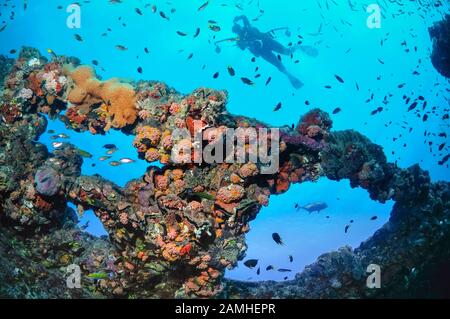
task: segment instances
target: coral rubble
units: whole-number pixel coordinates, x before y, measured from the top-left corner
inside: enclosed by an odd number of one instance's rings
[[[0,242],[0,257],[2,261],[0,297],[117,297],[126,298],[252,297],[378,297],[384,294],[369,293],[362,287],[363,267],[372,262],[381,263],[394,286],[404,278],[406,270],[414,266],[418,273],[431,264],[438,253],[429,247],[448,246],[449,215],[448,183],[431,184],[427,174],[417,166],[401,169],[387,162],[381,148],[354,131],[331,132],[332,121],[325,112],[315,109],[304,115],[295,128],[281,127],[279,170],[272,174],[261,174],[265,163],[190,163],[196,148],[190,137],[199,134],[212,145],[222,139],[226,128],[269,128],[265,124],[252,119],[228,114],[225,107],[227,96],[224,92],[201,88],[185,96],[158,82],[121,83],[115,80],[99,81],[90,67],[81,66],[76,58],[58,57],[49,62],[34,49],[24,48],[13,66],[9,67],[0,101],[2,120],[0,126],[0,227],[4,236]],[[222,280],[225,269],[234,267],[246,250],[244,235],[249,229],[249,223],[268,202],[270,195],[284,192],[294,183],[317,180],[321,175],[333,179],[349,179],[352,186],[366,188],[373,199],[381,201],[392,199],[397,202],[389,223],[355,251],[345,248],[322,257],[294,280],[283,283],[242,283]],[[138,153],[150,163],[160,161],[164,167],[149,166],[143,177],[131,181],[122,188],[99,176],[81,176],[82,159],[73,144],[65,143],[51,153],[42,144],[35,142],[47,127],[43,114],[59,118],[74,130],[103,134],[111,128],[135,135],[133,145]],[[79,213],[91,208],[107,230],[109,239],[91,237],[76,226],[77,214],[67,206],[68,201],[75,204]],[[70,264],[80,265],[83,276],[82,289],[66,289],[64,267]],[[396,286],[393,296],[411,293],[410,287]],[[244,148],[247,157],[254,153],[247,138]],[[185,128],[189,138],[176,135],[176,130]],[[172,152],[175,144],[184,146],[180,152]],[[449,256],[449,249],[439,252],[440,256]],[[49,279],[55,289],[49,292]]]

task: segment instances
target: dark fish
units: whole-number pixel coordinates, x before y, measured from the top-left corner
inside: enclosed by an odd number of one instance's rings
[[[195,39],[200,33],[200,28],[197,28],[193,36]]]
[[[98,64],[99,64],[97,60],[92,60],[92,64],[96,66],[98,66]]]
[[[86,223],[80,226],[81,231],[82,230],[86,230],[89,226],[89,221],[90,223],[89,219],[87,222],[86,220]]]
[[[218,78],[219,74],[219,72],[215,72],[213,75],[213,78],[216,79]]]
[[[82,42],[83,40],[83,38],[78,34],[74,34],[74,38],[78,41]]]
[[[270,265],[266,267],[266,271],[272,270],[275,268],[271,265]]]
[[[443,144],[440,144],[438,148],[440,150],[438,151],[443,151],[441,150],[445,147],[446,143],[441,143]]]
[[[12,51],[11,49],[9,53],[11,54],[15,54],[17,51],[14,49],[12,49]]]
[[[297,202],[294,206],[294,208],[298,209],[299,208],[299,204]]]
[[[227,69],[230,76],[235,76],[235,71],[232,66],[228,66]]]
[[[265,83],[266,86],[270,83],[272,78],[270,77],[269,76]]]
[[[340,83],[344,83],[344,81],[339,75],[335,75],[335,77]]]
[[[176,31],[177,34],[181,36],[186,36],[187,34],[187,33],[180,31]]]
[[[280,102],[275,106],[274,111],[279,111],[277,110],[281,109],[282,103]]]
[[[162,18],[168,20],[169,21],[170,20],[163,11],[160,11],[159,13]]]
[[[142,74],[143,70],[142,67],[138,67],[137,69],[138,73]]]
[[[448,154],[444,156],[438,163],[439,165],[443,165],[449,160],[450,156],[450,154]]]
[[[149,51],[148,48],[145,47],[144,49],[145,53],[147,53],[148,55]]]
[[[209,24],[208,27],[211,31],[215,32],[219,32],[221,30],[220,26],[212,24]]]
[[[254,85],[254,82],[251,80],[245,77],[241,77],[241,81],[245,84],[250,85]]]
[[[116,147],[116,145],[114,144],[106,144],[102,147],[108,149],[115,149]]]
[[[416,107],[418,103],[417,102],[413,102],[408,108],[408,112],[416,108]]]
[[[351,225],[346,225],[345,228],[345,233],[347,233],[350,226]]]
[[[281,239],[280,235],[277,233],[273,233],[272,236],[273,240],[278,244],[280,245],[284,245],[284,244]]]
[[[221,48],[220,47],[216,45],[215,50],[215,51],[217,54],[221,53]]]
[[[293,262],[293,256],[291,255],[289,255],[289,261],[292,262]]]
[[[335,114],[339,113],[341,110],[342,109],[338,107],[334,109],[332,113]]]
[[[246,261],[245,260],[244,265],[249,268],[253,268],[258,264],[258,260],[256,259],[250,259]]]
[[[143,15],[141,10],[138,8],[136,8],[135,11],[137,14],[142,15]]]
[[[201,5],[198,9],[198,13],[199,12],[203,10],[208,6],[209,2],[210,1],[207,1]]]
[[[376,216],[374,216],[370,218],[372,219],[370,220],[375,220],[379,217]]]
[[[122,45],[117,45],[114,47],[120,51],[127,51],[128,49],[128,48]]]
[[[378,60],[381,64],[385,64],[382,60],[378,58]]]
[[[193,53],[190,53],[187,58],[188,60],[192,58],[193,57]]]
[[[281,268],[277,270],[280,272],[290,272],[293,270],[289,269]]]
[[[260,267],[258,267],[256,274],[259,275],[260,275]]]
[[[310,213],[315,212],[319,212],[322,210],[327,208],[329,206],[324,202],[314,202],[299,208],[306,210]]]

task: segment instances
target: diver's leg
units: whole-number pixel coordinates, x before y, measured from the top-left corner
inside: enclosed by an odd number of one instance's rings
[[[264,41],[264,45],[266,49],[271,51],[279,53],[285,55],[289,55],[295,51],[295,49],[291,48],[287,48],[278,42],[272,39],[270,39]]]
[[[275,66],[281,72],[286,75],[293,86],[294,88],[298,89],[303,86],[303,83],[298,79],[288,72],[284,65],[278,59],[273,52],[265,50],[261,52],[260,56],[268,62]]]

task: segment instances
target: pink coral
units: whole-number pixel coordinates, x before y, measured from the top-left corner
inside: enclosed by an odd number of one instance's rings
[[[244,178],[251,176],[255,176],[259,173],[257,165],[254,163],[247,163],[243,165],[242,166],[239,171],[240,176]]]
[[[167,238],[170,240],[175,240],[175,239],[178,235],[178,234],[175,228],[171,227],[171,229],[170,227],[167,233]]]
[[[161,175],[157,175],[155,178],[155,186],[160,190],[165,190],[168,188],[169,184],[169,180],[167,176]]]
[[[160,140],[161,136],[161,131],[157,128],[149,126],[138,127],[136,137],[133,143],[136,147],[141,143],[145,144],[149,143],[148,147],[153,146],[157,146]]]
[[[161,143],[164,149],[166,150],[170,150],[172,148],[173,144],[172,136],[169,134],[162,137]]]
[[[217,199],[222,202],[225,203],[229,203],[237,201],[243,198],[245,193],[245,189],[242,186],[238,185],[232,184],[228,186],[220,188],[217,194]]]
[[[312,125],[307,128],[307,136],[312,138],[317,136],[317,135],[321,134],[322,130],[319,126],[315,125]]]
[[[175,103],[172,103],[169,109],[169,112],[173,115],[177,114],[178,113],[179,113],[181,108],[179,104],[174,102]]]
[[[200,202],[196,201],[190,201],[188,205],[188,209],[189,209],[194,212],[200,212],[203,208],[202,204]]]
[[[152,162],[156,161],[160,159],[160,155],[157,149],[155,148],[149,148],[145,153],[145,158],[148,162]]]

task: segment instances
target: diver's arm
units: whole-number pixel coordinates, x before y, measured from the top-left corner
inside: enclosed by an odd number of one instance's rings
[[[236,23],[240,20],[242,20],[242,21],[244,25],[244,27],[248,28],[250,25],[250,23],[248,19],[245,15],[240,15],[242,16],[238,16],[234,18],[233,22]]]

